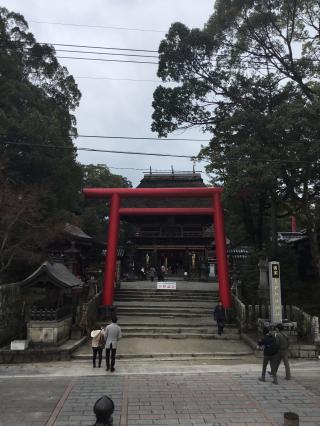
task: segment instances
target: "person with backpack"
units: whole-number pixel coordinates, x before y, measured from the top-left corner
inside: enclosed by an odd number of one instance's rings
[[[91,332],[92,343],[91,341],[91,343],[93,356],[92,359],[93,364],[93,368],[96,368],[96,360],[98,354],[98,365],[99,369],[101,367],[102,357],[103,348],[105,343],[104,342],[104,329],[96,325]]]
[[[263,327],[263,333],[264,337],[258,342],[257,348],[264,348],[264,354],[262,368],[262,373],[259,379],[260,381],[265,382],[266,371],[268,363],[270,363],[271,371],[273,378],[273,384],[278,384],[277,376],[277,372],[276,365],[277,367],[278,354],[279,348],[277,339],[275,335],[270,332],[268,327]]]
[[[288,357],[289,359],[289,344],[290,344],[288,336],[285,333],[283,324],[279,323],[276,327],[276,331],[274,334],[279,344],[279,349],[276,362],[276,372],[277,372],[281,362],[282,360],[285,368],[286,380],[290,380],[291,378],[291,374],[289,362]]]

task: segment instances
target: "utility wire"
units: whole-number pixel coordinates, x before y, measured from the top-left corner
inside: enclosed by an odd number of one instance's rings
[[[87,48],[93,49],[108,50],[131,51],[140,52],[154,53],[158,53],[158,51],[157,50],[143,49],[125,48],[111,47],[102,46],[88,45],[65,44],[59,43],[47,43],[41,42],[40,45],[47,45],[65,47]]]
[[[121,30],[132,31],[145,32],[164,33],[167,31],[165,30],[148,29],[144,28],[132,28],[128,27],[110,26],[96,25],[80,24],[73,23],[55,22],[41,21],[35,20],[28,20],[28,22],[40,24],[58,25],[61,26],[82,27],[91,28],[108,29]]]
[[[71,150],[92,152],[113,153],[118,154],[137,155],[146,156],[167,157],[180,158],[195,159],[197,155],[162,154],[164,153],[152,153],[129,151],[108,150],[91,148],[85,147],[73,147],[54,145],[48,145],[36,144],[21,142],[15,142],[8,141],[4,142],[0,142],[0,145],[12,145],[16,146],[38,148],[50,149]],[[286,160],[278,159],[254,158],[243,159],[236,157],[231,157],[226,160],[233,161],[239,163],[247,163],[251,164],[253,162],[273,163],[286,164],[290,163],[305,164],[316,164],[320,165],[320,160],[312,161],[307,160],[285,159]],[[224,168],[225,166],[220,167],[215,168]],[[199,160],[202,161],[207,161],[205,160]]]
[[[79,57],[61,56],[56,56],[56,58],[63,59],[68,59],[83,60],[94,61],[113,62],[121,62],[128,63],[147,64],[151,64],[158,65],[158,62],[144,61],[123,60],[110,59],[92,58]]]
[[[99,80],[103,80],[122,81],[141,82],[146,82],[162,84],[166,84],[168,82],[163,82],[160,80],[142,79],[122,78],[103,77],[93,76],[74,76],[74,79],[84,79]]]
[[[57,49],[56,48],[56,52],[75,53],[87,54],[102,55],[119,56],[134,57],[151,58],[158,59],[158,56],[152,55],[131,54],[125,53],[104,52],[89,51],[77,50]]]
[[[6,145],[25,146],[37,148],[51,149],[72,150],[82,151],[95,152],[111,153],[118,154],[137,155],[146,156],[169,157],[178,158],[185,158],[190,159],[194,157],[194,155],[185,155],[173,154],[153,153],[141,152],[129,151],[107,150],[99,149],[84,147],[72,147],[52,145],[46,145],[36,144],[21,142],[13,142],[10,141],[6,142],[0,142],[0,145]]]
[[[210,139],[206,139],[186,138],[167,138],[147,137],[141,137],[121,136],[97,135],[90,135],[78,134],[75,138],[88,138],[109,139],[115,139],[136,140],[147,140],[168,141],[183,141],[204,142],[209,142],[212,140]]]

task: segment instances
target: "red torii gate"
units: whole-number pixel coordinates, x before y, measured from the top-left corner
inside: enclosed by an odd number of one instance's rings
[[[220,298],[225,308],[230,307],[232,303],[229,283],[228,268],[224,227],[223,212],[221,202],[221,193],[224,189],[215,187],[209,188],[204,188],[87,188],[82,190],[86,198],[111,198],[109,218],[109,226],[107,246],[107,254],[105,264],[105,269],[103,295],[103,304],[107,306],[112,306],[113,300],[116,259],[120,219],[120,215],[209,215],[213,216],[216,250],[218,274]],[[143,198],[141,197],[192,198],[211,198],[213,202],[212,208],[121,208],[120,204],[121,198]]]

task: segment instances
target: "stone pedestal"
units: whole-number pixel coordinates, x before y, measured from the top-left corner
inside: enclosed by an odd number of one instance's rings
[[[27,325],[28,340],[32,343],[38,344],[40,343],[48,345],[59,345],[65,341],[69,338],[71,329],[72,321],[72,317],[67,317],[57,321],[29,321]]]

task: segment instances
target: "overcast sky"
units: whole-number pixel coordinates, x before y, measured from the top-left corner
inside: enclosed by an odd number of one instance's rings
[[[29,23],[29,28],[39,42],[71,44],[157,50],[161,40],[172,23],[179,20],[190,27],[202,27],[213,10],[213,0],[139,0],[57,0],[53,1],[35,0],[2,0],[1,5],[13,11],[21,13]],[[150,131],[151,121],[153,92],[158,83],[117,80],[111,79],[127,79],[156,80],[157,65],[122,63],[59,59],[74,76],[82,94],[80,106],[76,111],[78,133],[90,135],[135,136],[158,136]],[[114,172],[127,177],[136,187],[143,175],[143,171],[119,170],[114,168],[133,168],[169,170],[173,166],[175,170],[192,170],[192,162],[186,159],[168,158],[85,152],[79,151],[78,160],[85,164],[105,164]],[[199,152],[201,142],[141,141],[78,139],[75,145],[95,148],[194,155]],[[39,23],[33,21],[120,27],[154,30],[152,31],[137,31]],[[173,137],[193,137],[207,140],[210,136],[196,130],[192,130],[182,133],[175,133]],[[203,164],[197,163],[196,170],[203,170]],[[83,56],[100,57],[97,55],[85,55],[73,54],[73,56]],[[70,54],[58,52],[58,56],[70,56]],[[95,79],[79,77],[97,77]]]

